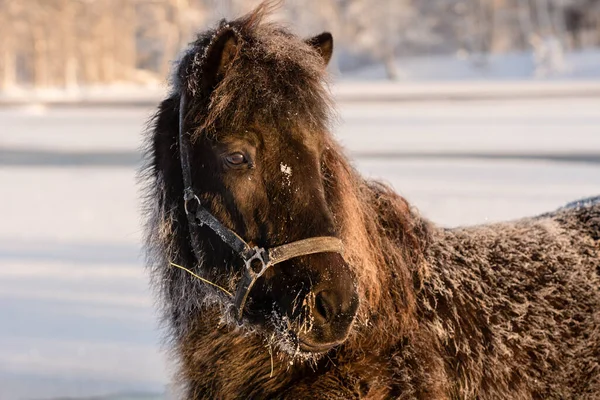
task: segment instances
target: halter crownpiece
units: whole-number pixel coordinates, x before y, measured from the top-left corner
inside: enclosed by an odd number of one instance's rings
[[[236,319],[241,321],[247,299],[252,288],[258,279],[272,266],[296,257],[318,253],[331,252],[343,254],[343,243],[339,238],[328,236],[308,238],[266,249],[251,246],[233,231],[225,226],[201,204],[200,200],[193,190],[190,161],[191,145],[188,134],[185,129],[185,112],[187,101],[185,90],[181,91],[179,109],[179,151],[184,187],[184,207],[189,226],[192,249],[198,261],[202,258],[202,253],[198,231],[200,227],[207,226],[219,236],[222,241],[228,245],[240,256],[244,263],[244,268],[233,299],[233,303]]]

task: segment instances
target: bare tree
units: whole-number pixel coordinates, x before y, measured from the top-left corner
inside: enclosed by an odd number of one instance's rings
[[[345,32],[351,44],[370,53],[384,64],[388,78],[393,80],[400,78],[400,73],[396,63],[396,57],[401,45],[407,42],[408,32],[418,26],[414,25],[415,9],[411,0],[384,0],[374,7],[371,1],[356,0],[347,4],[344,24],[347,28]]]
[[[0,0],[0,89],[4,90],[19,84],[43,87],[75,88],[80,85],[111,84],[118,82],[145,82],[165,77],[179,51],[210,21],[247,12],[262,0]],[[600,45],[600,0],[377,0],[286,0],[278,18],[292,22],[294,30],[305,36],[324,30],[332,31],[336,39],[337,54],[352,54],[355,59],[376,60],[382,63],[390,79],[397,79],[403,74],[397,64],[398,56],[427,52],[455,52],[461,48],[480,61],[485,61],[487,54],[504,51],[533,49],[540,60],[558,60],[563,48],[576,39],[589,45]]]
[[[16,39],[19,35],[19,3],[13,0],[2,0],[0,4],[0,68],[1,74],[0,89],[7,89],[11,88],[17,84],[17,46],[18,44]]]

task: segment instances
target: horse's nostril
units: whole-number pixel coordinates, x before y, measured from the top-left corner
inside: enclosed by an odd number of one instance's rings
[[[332,317],[334,312],[334,306],[332,296],[326,291],[320,291],[315,297],[315,317],[321,319],[325,322],[329,321]]]

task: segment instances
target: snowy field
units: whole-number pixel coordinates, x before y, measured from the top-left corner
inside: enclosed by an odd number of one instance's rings
[[[158,347],[160,338],[140,254],[141,229],[135,171],[139,161],[140,134],[152,110],[143,108],[59,109],[29,108],[0,110],[0,186],[2,190],[0,225],[0,400],[32,399],[123,392],[162,392],[168,379],[165,357]],[[513,219],[554,209],[573,199],[600,194],[600,98],[584,97],[580,98],[467,102],[348,103],[340,108],[337,134],[363,174],[385,180],[413,203],[426,217],[447,226]]]
[[[541,75],[531,52],[520,52],[489,55],[485,63],[476,62],[471,58],[457,54],[399,57],[396,61],[399,76],[397,82],[388,81],[383,64],[369,65],[341,73],[334,65],[330,69],[335,83],[333,91],[338,101],[365,99],[389,99],[473,98],[504,97],[511,96],[517,98],[532,97],[543,98],[547,95],[560,96],[577,94],[600,97],[600,48],[589,48],[565,53],[561,63],[550,72]],[[95,104],[130,104],[143,105],[156,104],[165,92],[164,81],[156,80],[143,85],[135,84],[117,83],[110,86],[85,86],[66,90],[51,88],[34,90],[30,88],[16,87],[0,92],[0,105],[28,104],[34,102],[68,104],[81,102]]]
[[[600,50],[596,48],[589,48],[565,53],[558,69],[549,74],[541,76],[536,74],[536,66],[534,55],[530,52],[519,52],[496,54],[492,54],[488,56],[485,63],[476,63],[467,56],[433,55],[410,57],[399,57],[396,62],[400,79],[406,81],[470,81],[477,80],[496,81],[542,79],[547,80],[566,79],[571,81],[575,80],[598,79],[600,75]],[[383,65],[373,65],[345,74],[345,78],[351,80],[368,80],[386,79],[386,75]]]

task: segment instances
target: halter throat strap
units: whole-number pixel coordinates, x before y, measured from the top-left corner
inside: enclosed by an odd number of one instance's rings
[[[226,227],[204,207],[193,189],[191,166],[191,146],[190,135],[185,128],[185,115],[187,103],[187,95],[183,89],[180,96],[179,113],[179,130],[178,134],[179,144],[179,151],[184,187],[184,207],[189,226],[192,249],[198,261],[202,259],[202,250],[201,246],[199,228],[206,225],[244,261],[244,268],[241,279],[238,283],[233,300],[233,304],[236,320],[241,321],[247,299],[252,288],[258,279],[272,266],[296,257],[318,253],[331,252],[343,254],[343,244],[341,240],[335,237],[326,236],[303,239],[271,248],[252,247],[232,230]]]

